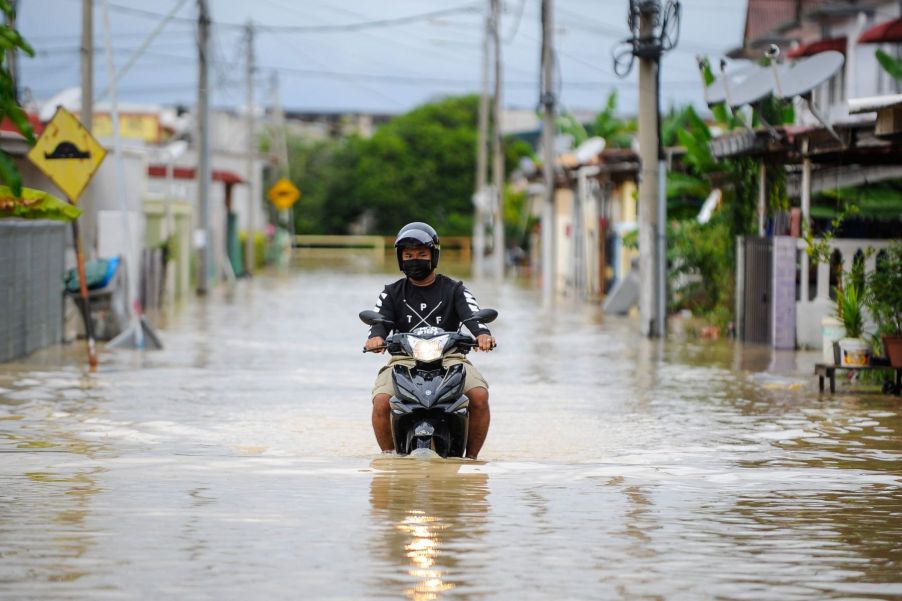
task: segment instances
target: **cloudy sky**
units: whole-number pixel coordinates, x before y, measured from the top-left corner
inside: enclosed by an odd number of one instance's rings
[[[213,102],[223,107],[244,104],[245,23],[250,20],[256,25],[256,102],[270,103],[272,73],[279,71],[282,103],[288,109],[306,110],[400,112],[435,97],[479,91],[481,78],[481,49],[485,0],[209,0],[213,22]],[[119,84],[122,102],[192,105],[196,99],[197,55],[195,41],[196,0],[108,0],[114,63],[122,67],[169,10],[180,9]],[[568,110],[598,109],[611,89],[619,90],[621,113],[635,113],[637,98],[635,73],[621,81],[612,70],[612,48],[627,34],[626,15],[629,0],[554,0],[562,106]],[[22,85],[37,99],[47,99],[63,89],[79,85],[79,54],[81,0],[19,0],[18,28],[37,50],[37,57],[21,59]],[[703,103],[694,57],[701,52],[715,58],[741,43],[745,0],[684,0],[682,32],[678,48],[665,57],[662,83],[665,103]],[[505,0],[501,25],[505,106],[533,109],[537,104],[540,43],[540,0]],[[98,92],[106,87],[103,0],[95,0],[95,84]],[[336,29],[331,27],[431,14],[439,15],[398,24],[384,23],[376,27]]]

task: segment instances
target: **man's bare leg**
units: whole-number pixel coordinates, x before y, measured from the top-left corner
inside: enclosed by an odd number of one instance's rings
[[[377,442],[380,448],[384,452],[394,450],[394,444],[391,431],[390,410],[390,402],[391,395],[382,393],[374,396],[372,402],[373,406],[372,415],[372,423]]]
[[[465,393],[469,400],[469,429],[466,456],[471,459],[476,459],[484,443],[488,430],[490,422],[490,411],[488,402],[489,396],[488,390],[483,387],[475,387]]]

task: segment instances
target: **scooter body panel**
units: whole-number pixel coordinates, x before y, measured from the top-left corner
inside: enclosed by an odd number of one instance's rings
[[[395,394],[390,400],[392,433],[396,452],[405,455],[418,448],[430,448],[442,457],[463,456],[466,448],[468,429],[468,399],[463,393],[466,372],[464,365],[458,364],[446,367],[418,364],[414,367],[394,366],[392,376]]]

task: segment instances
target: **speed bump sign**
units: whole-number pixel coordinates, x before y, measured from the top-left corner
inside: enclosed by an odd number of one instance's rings
[[[77,200],[106,156],[107,152],[78,120],[78,119],[63,107],[59,107],[32,149],[28,152],[27,157],[36,166],[73,202]]]
[[[301,192],[291,181],[286,178],[281,178],[269,189],[268,196],[273,205],[280,210],[285,210],[291,207],[301,197]]]

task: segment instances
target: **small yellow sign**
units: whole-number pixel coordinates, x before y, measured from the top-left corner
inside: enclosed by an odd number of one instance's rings
[[[77,200],[107,154],[105,150],[71,113],[60,106],[44,130],[34,146],[26,156],[34,164],[61,189],[73,203]]]
[[[281,178],[269,189],[268,196],[273,205],[280,210],[285,210],[291,207],[301,197],[301,192],[291,181],[286,178]]]

